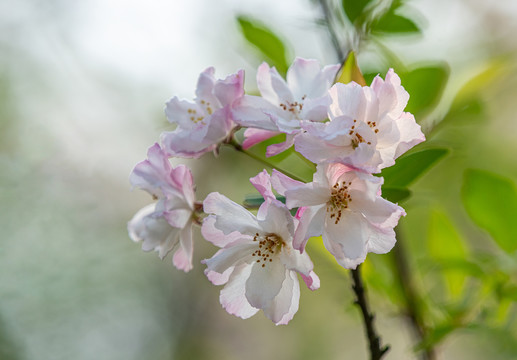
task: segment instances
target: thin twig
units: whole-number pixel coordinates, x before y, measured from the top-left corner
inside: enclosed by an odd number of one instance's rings
[[[408,263],[403,240],[399,231],[397,233],[397,243],[393,250],[393,256],[395,264],[396,276],[399,280],[402,291],[406,304],[406,314],[410,325],[414,333],[417,338],[418,342],[422,342],[427,336],[427,329],[424,325],[419,304],[419,297],[415,288]],[[420,358],[423,360],[436,360],[436,355],[432,347],[426,347],[421,353]]]
[[[385,346],[381,348],[381,340],[374,327],[374,315],[370,312],[360,273],[360,264],[355,270],[351,270],[351,273],[353,281],[352,287],[357,297],[355,304],[360,307],[365,325],[366,334],[369,342],[370,358],[372,360],[380,360],[389,349],[389,345]]]
[[[270,168],[275,168],[292,179],[297,180],[301,182],[305,182],[305,181],[296,175],[293,174],[285,170],[281,169],[270,163],[266,160],[259,156],[255,155],[255,154],[244,149],[243,149],[242,145],[237,142],[233,137],[232,139],[225,143],[228,145],[232,147],[237,151],[243,153],[266,166]]]
[[[338,39],[337,34],[334,28],[332,21],[332,16],[328,4],[326,0],[318,0],[319,3],[322,9],[325,20],[330,37],[337,56],[339,61],[343,62],[345,58],[345,55]]]

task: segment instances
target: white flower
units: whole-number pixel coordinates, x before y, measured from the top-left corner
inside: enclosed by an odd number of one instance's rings
[[[142,242],[142,250],[147,251],[156,250],[159,256],[162,260],[169,252],[174,251],[173,264],[178,268],[186,272],[192,269],[192,255],[193,251],[192,226],[195,217],[194,186],[191,172],[184,164],[173,168],[168,159],[168,155],[161,149],[159,145],[155,144],[148,151],[148,159],[143,161],[136,165],[130,176],[131,184],[149,192],[157,202],[141,209],[128,224],[129,237],[136,242]]]
[[[286,324],[291,320],[298,309],[300,290],[296,272],[301,274],[308,287],[312,290],[319,288],[319,279],[312,270],[313,265],[308,255],[293,248],[292,243],[296,222],[284,204],[271,198],[267,193],[272,194],[269,184],[269,175],[254,178],[261,188],[265,199],[256,216],[239,205],[218,193],[210,193],[204,201],[204,211],[210,215],[203,221],[202,234],[207,240],[222,248],[212,258],[202,261],[207,265],[206,276],[216,285],[226,284],[221,293],[220,300],[223,307],[231,314],[248,319],[260,309],[276,324]]]
[[[367,172],[375,173],[380,172],[382,168],[392,166],[400,155],[425,139],[420,127],[416,122],[412,114],[403,111],[410,96],[401,85],[400,79],[391,68],[386,75],[386,81],[377,76],[370,87],[363,87],[353,82],[347,84],[337,83],[329,91],[332,100],[328,114],[331,121],[324,123],[307,122],[302,124],[304,131],[295,138],[295,149],[308,159],[316,163],[328,163],[339,162]]]
[[[346,268],[355,268],[364,261],[368,252],[381,253],[386,253],[390,251],[396,242],[394,228],[397,224],[400,217],[406,214],[402,208],[380,197],[380,188],[384,179],[366,173],[355,171],[351,168],[341,164],[318,165],[313,182],[306,184],[293,180],[278,172],[273,172],[272,179],[274,188],[286,197],[286,203],[289,208],[300,207],[300,225],[296,231],[293,247],[303,251],[309,237],[322,235],[325,248],[335,256],[339,264]]]
[[[328,90],[333,84],[339,65],[331,65],[321,68],[317,60],[296,58],[288,70],[285,81],[279,74],[275,68],[270,68],[268,64],[264,63],[259,66],[257,73],[257,83],[261,96],[245,95],[234,103],[232,112],[235,122],[249,128],[245,133],[246,140],[242,146],[247,148],[278,133],[286,133],[286,139],[284,143],[271,145],[268,149],[266,155],[270,156],[280,153],[293,145],[294,139],[301,129],[301,122],[306,121],[324,121],[327,117],[327,109],[330,102]]]

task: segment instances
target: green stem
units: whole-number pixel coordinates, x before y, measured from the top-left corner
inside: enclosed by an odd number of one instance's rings
[[[265,159],[257,155],[242,148],[241,144],[238,143],[235,139],[236,138],[231,138],[230,141],[226,142],[227,145],[231,146],[236,150],[250,157],[268,167],[272,169],[272,168],[276,168],[276,169],[292,179],[305,183],[305,181],[296,175],[293,174],[285,170],[281,169],[272,164]]]

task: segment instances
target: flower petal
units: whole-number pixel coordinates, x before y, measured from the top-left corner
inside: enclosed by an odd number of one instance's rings
[[[227,235],[235,231],[239,232],[242,234],[254,234],[262,230],[258,223],[257,218],[247,210],[240,205],[234,202],[217,192],[211,192],[205,199],[203,203],[205,213],[216,215],[215,227],[223,232]]]
[[[305,283],[308,288],[313,291],[319,289],[320,285],[320,280],[318,276],[313,272],[315,271],[310,271],[309,276],[305,276],[304,274],[301,274],[301,276]]]
[[[285,196],[285,192],[289,189],[297,187],[305,184],[300,181],[294,180],[277,170],[273,168],[271,178],[271,182],[274,189],[280,194]]]
[[[253,243],[241,243],[218,251],[212,258],[203,260],[202,263],[207,265],[207,271],[213,271],[222,274],[229,268],[237,266],[246,263],[250,263],[255,259],[251,256],[255,250],[258,249],[258,245]]]
[[[286,269],[285,279],[283,283],[280,291],[274,299],[270,302],[269,306],[263,309],[265,315],[277,325],[285,325],[290,321],[298,310],[300,292],[299,283],[295,272]]]
[[[258,174],[254,177],[250,178],[250,181],[252,184],[257,190],[264,198],[276,199],[276,197],[272,191],[271,184],[270,175],[266,172],[268,171],[264,170]]]
[[[257,70],[257,86],[263,98],[272,104],[276,106],[287,101],[289,102],[293,102],[293,96],[287,84],[274,67],[271,69],[267,63],[262,63]]]
[[[354,269],[365,260],[367,254],[369,233],[367,223],[363,217],[359,214],[348,211],[344,213],[339,221],[327,217],[326,225],[322,236],[325,247],[333,254],[340,265],[348,269]]]
[[[145,251],[149,251],[153,250],[157,251],[160,258],[162,259],[178,244],[180,231],[181,229],[173,227],[162,217],[155,215],[155,204],[151,204],[138,211],[128,224],[128,230],[130,238],[136,242],[142,242],[142,249]]]
[[[216,220],[216,216],[212,215],[208,215],[204,220],[201,228],[201,232],[204,238],[208,241],[217,246],[222,248],[233,245],[239,243],[249,242],[252,241],[252,236],[246,234],[242,234],[238,231],[234,231],[228,234],[226,234],[222,231],[215,227]]]
[[[252,307],[249,303],[245,295],[246,287],[246,282],[250,275],[252,267],[248,265],[242,265],[235,268],[228,281],[227,285],[221,290],[220,297],[220,303],[227,312],[243,319],[246,319],[256,314],[259,310],[259,309]]]
[[[223,80],[217,80],[214,89],[214,93],[217,98],[222,106],[232,105],[234,101],[244,95],[244,71],[240,70],[236,73],[230,75]]]
[[[260,263],[254,263],[251,271],[250,276],[246,282],[246,297],[252,307],[264,309],[270,306],[272,300],[280,291],[286,276],[286,270],[282,263],[277,259],[273,259],[273,261],[267,263],[265,267],[262,267]]]
[[[191,223],[184,227],[181,231],[179,238],[180,238],[179,245],[173,256],[173,263],[176,268],[187,272],[191,270],[193,266],[192,264],[193,250],[192,227]]]
[[[248,149],[253,146],[259,143],[279,134],[279,132],[259,129],[253,128],[247,128],[244,133],[245,138],[242,144],[243,149]]]
[[[300,218],[300,220],[295,232],[295,235],[293,241],[293,247],[303,253],[307,242],[310,237],[318,236],[322,235],[325,224],[326,210],[326,204],[323,204],[319,206],[313,206],[305,208]]]

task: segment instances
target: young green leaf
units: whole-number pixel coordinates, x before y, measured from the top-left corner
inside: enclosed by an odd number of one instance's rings
[[[346,84],[352,81],[357,83],[362,86],[366,86],[366,82],[362,74],[360,69],[357,64],[357,60],[354,52],[350,51],[347,56],[341,68],[340,69],[336,78],[336,83],[342,83]]]
[[[440,148],[432,148],[409,154],[401,157],[397,160],[396,164],[383,170],[380,175],[384,177],[384,186],[387,187],[404,188],[408,186],[421,176],[435,164],[439,160],[445,156],[449,151],[448,149]]]
[[[366,7],[372,0],[342,0],[342,7],[347,17],[353,25],[359,17],[363,14]]]
[[[410,190],[404,188],[384,187],[383,185],[382,190],[382,197],[394,203],[400,203],[404,201],[409,198],[411,194]]]
[[[443,63],[438,63],[434,65],[417,68],[409,72],[400,74],[402,84],[411,96],[405,111],[413,113],[417,115],[420,113],[431,110],[436,106],[442,94],[448,79],[449,73],[449,68],[447,64]]]
[[[395,34],[401,34],[420,33],[421,31],[419,27],[410,19],[400,15],[395,14],[393,11],[388,11],[385,15],[380,18],[373,26],[373,33],[379,33],[384,35]]]
[[[474,169],[467,169],[464,175],[464,180],[462,190],[462,199],[464,207],[472,220],[481,228],[487,231],[501,248],[508,253],[513,253],[517,248],[517,223],[516,219],[517,209],[517,190],[514,183],[510,180],[494,173],[482,170]]]
[[[287,52],[284,44],[280,38],[264,25],[249,17],[240,15],[236,18],[240,26],[241,31],[247,41],[259,50],[266,59],[272,63],[270,65],[275,66],[278,71],[282,74],[285,74],[288,68]]]

